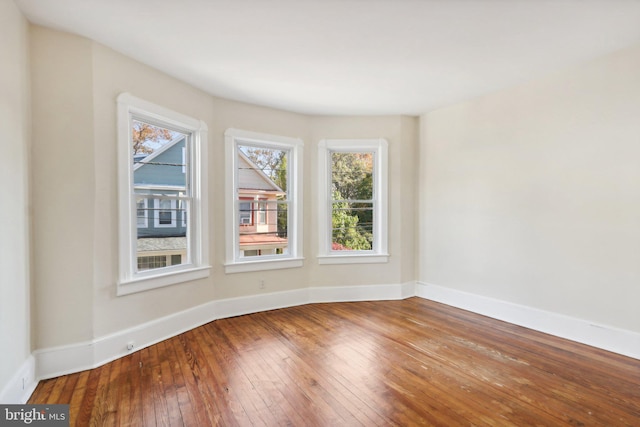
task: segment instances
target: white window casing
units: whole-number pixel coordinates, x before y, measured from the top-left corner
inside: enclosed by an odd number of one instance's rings
[[[118,175],[119,226],[119,276],[117,286],[117,295],[124,295],[208,277],[210,273],[208,245],[207,178],[207,126],[203,121],[195,119],[133,96],[127,92],[117,97]],[[177,199],[186,202],[189,217],[186,235],[187,255],[184,263],[167,267],[141,271],[137,270],[137,232],[138,224],[136,195],[134,191],[134,166],[132,160],[132,126],[133,120],[143,121],[187,135],[189,147],[184,150],[185,163],[189,165],[187,176],[188,196],[181,196]],[[177,207],[176,200],[171,200],[171,221],[174,226],[180,222],[186,222],[177,220]],[[145,196],[147,209],[153,202],[155,210],[159,208],[158,200],[150,201],[154,196]],[[157,213],[154,217],[155,226],[160,226]]]
[[[319,240],[318,259],[319,264],[381,263],[388,262],[389,255],[388,250],[388,143],[384,138],[375,139],[326,139],[319,142],[318,149],[318,207]],[[371,250],[357,250],[349,251],[332,249],[332,213],[333,209],[331,163],[331,153],[373,153],[373,226],[372,230],[373,241]]]
[[[225,154],[226,158],[225,183],[225,198],[226,252],[225,273],[232,273],[302,267],[303,263],[302,208],[303,204],[302,177],[303,141],[297,138],[286,137],[230,128],[225,133]],[[257,251],[262,256],[244,256],[240,247],[240,227],[242,219],[246,217],[239,214],[240,203],[250,203],[250,207],[258,204],[247,200],[240,200],[239,196],[238,179],[239,146],[246,146],[287,151],[287,196],[286,200],[287,210],[287,249],[285,253],[270,253],[263,255],[269,251]],[[258,215],[250,221],[244,221],[254,226],[259,226]]]

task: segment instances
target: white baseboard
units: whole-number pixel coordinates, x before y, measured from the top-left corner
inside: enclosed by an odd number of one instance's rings
[[[0,403],[5,404],[22,404],[26,403],[38,384],[36,379],[35,365],[35,361],[34,357],[30,355],[22,364],[10,380],[0,392]]]
[[[640,334],[635,332],[596,323],[556,313],[495,299],[427,283],[417,282],[416,287],[416,296],[442,303],[545,333],[631,357],[640,360]]]
[[[46,379],[97,367],[116,359],[217,319],[318,302],[360,301],[367,300],[386,300],[406,298],[415,295],[415,282],[410,282],[405,284],[307,288],[289,291],[262,294],[212,301],[199,306],[104,336],[97,338],[92,341],[65,346],[37,350],[33,353],[37,368],[35,378]],[[128,351],[127,343],[133,343],[133,349]]]
[[[350,286],[344,287],[317,287],[212,301],[196,307],[86,342],[65,346],[38,350],[33,353],[36,362],[31,361],[31,378],[45,379],[97,367],[116,359],[217,319],[312,303],[385,300],[394,300],[417,296],[467,310],[550,334],[635,358],[640,360],[640,334],[554,313],[425,283],[408,282],[403,284]],[[21,397],[14,391],[8,392],[14,400]],[[127,350],[127,343],[133,343],[133,350]],[[19,378],[15,384],[22,384],[22,373]],[[14,390],[15,386],[10,385],[4,389]],[[34,381],[32,391],[38,383]]]
[[[337,302],[371,301],[382,300],[395,300],[404,299],[415,295],[415,282],[409,282],[399,285],[370,285],[343,287],[314,287],[309,289],[310,302],[316,303]]]
[[[217,314],[216,319],[226,318],[231,317],[276,309],[297,306],[313,302],[309,297],[309,288],[295,290],[262,294],[214,301],[212,303],[214,307],[214,312]]]

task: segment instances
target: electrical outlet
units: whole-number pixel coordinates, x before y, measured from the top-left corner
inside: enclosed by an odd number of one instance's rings
[[[261,289],[265,289],[265,282],[264,280],[260,280],[259,287]]]
[[[134,342],[130,342],[128,343],[127,344],[127,349],[128,351],[132,351],[134,348]]]

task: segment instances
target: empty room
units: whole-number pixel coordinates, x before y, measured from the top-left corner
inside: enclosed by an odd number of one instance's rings
[[[0,199],[0,425],[257,426],[458,426],[638,426],[640,417],[640,2],[631,0],[542,1],[292,0],[0,0]]]

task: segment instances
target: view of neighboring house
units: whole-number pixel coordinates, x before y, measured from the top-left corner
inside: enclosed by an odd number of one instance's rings
[[[138,154],[134,156],[134,187],[137,198],[137,235],[138,271],[186,263],[187,243],[187,218],[183,202],[177,198],[185,193],[187,184],[185,161],[185,136],[181,135],[149,154]]]
[[[277,201],[279,196],[283,196],[285,192],[276,184],[242,152],[238,149],[238,189],[239,211],[239,246],[242,257],[278,254],[285,252],[288,242],[286,236],[279,235],[278,228],[278,206]]]
[[[139,271],[186,263],[187,245],[187,218],[185,204],[180,198],[187,189],[187,180],[185,162],[185,137],[181,135],[172,141],[167,143],[150,154],[135,154],[134,159],[134,187],[137,198],[137,261]],[[238,185],[239,189],[239,247],[243,257],[283,253],[287,247],[287,238],[278,234],[277,224],[278,216],[276,199],[286,193],[279,187],[245,155],[239,151]]]

